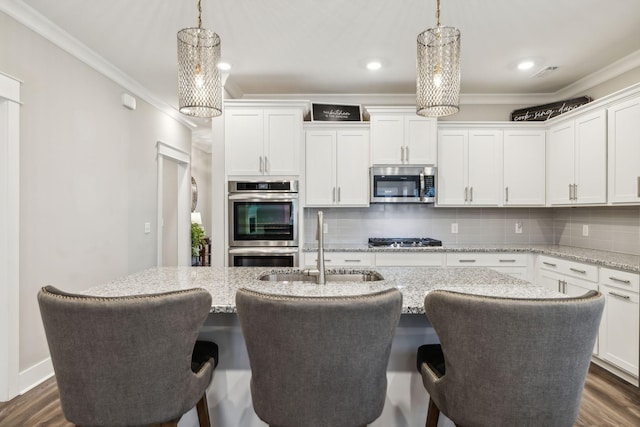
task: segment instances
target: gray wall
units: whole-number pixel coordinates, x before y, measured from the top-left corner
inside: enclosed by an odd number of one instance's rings
[[[48,353],[36,300],[37,290],[44,285],[52,284],[73,292],[155,265],[157,244],[156,239],[156,142],[161,141],[187,152],[191,151],[191,131],[173,119],[139,99],[135,112],[121,106],[122,88],[6,15],[0,12],[0,70],[23,81],[20,134],[20,289],[19,366],[22,371],[46,359]],[[144,222],[151,222],[151,233],[144,234]]]

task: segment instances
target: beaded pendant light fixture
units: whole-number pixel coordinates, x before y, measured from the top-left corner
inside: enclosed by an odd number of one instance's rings
[[[417,38],[417,72],[416,111],[418,115],[430,117],[438,117],[451,115],[459,112],[460,72],[460,31],[452,27],[440,26],[440,0],[437,0],[437,7],[436,16],[437,24],[436,28],[431,28],[419,34]]]
[[[202,16],[201,0],[198,0],[198,26],[180,30],[177,34],[179,111],[186,115],[197,117],[211,118],[222,114],[222,93],[220,72],[217,66],[221,56],[220,38],[215,32],[202,28],[201,14]]]

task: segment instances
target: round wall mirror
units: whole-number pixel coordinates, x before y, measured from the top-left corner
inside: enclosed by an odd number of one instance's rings
[[[191,179],[192,198],[191,207],[191,212],[194,212],[196,208],[198,199],[198,191],[197,184],[194,178],[192,176]]]

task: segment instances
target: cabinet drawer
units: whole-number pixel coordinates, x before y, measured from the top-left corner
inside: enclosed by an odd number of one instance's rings
[[[390,253],[392,252],[376,253],[375,262],[376,266],[386,267],[401,266],[426,266],[441,267],[443,264],[443,254],[439,253],[418,253],[398,252]]]
[[[634,273],[621,271],[602,267],[600,269],[600,283],[609,286],[637,293],[640,291],[640,275]]]
[[[593,265],[586,264],[545,256],[539,256],[538,263],[540,269],[555,271],[565,275],[589,281],[596,282],[598,281],[598,267]]]
[[[447,255],[447,266],[483,266],[502,267],[527,266],[527,254],[505,253],[451,253]]]
[[[324,255],[326,267],[369,267],[373,265],[373,254],[362,252],[325,252]],[[317,263],[317,252],[304,253],[305,266],[315,267]]]

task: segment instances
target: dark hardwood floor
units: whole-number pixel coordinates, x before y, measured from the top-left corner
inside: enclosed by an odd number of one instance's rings
[[[620,427],[640,427],[640,389],[619,379],[600,367],[592,364],[589,373],[585,387],[579,416],[575,426]],[[34,389],[5,403],[0,403],[0,427],[74,427],[64,417],[60,407],[57,386],[54,377]]]

